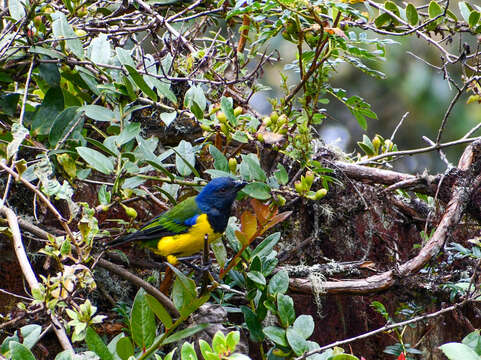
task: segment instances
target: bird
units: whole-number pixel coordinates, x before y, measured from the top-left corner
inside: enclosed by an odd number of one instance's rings
[[[232,206],[238,192],[246,186],[248,182],[241,180],[236,180],[230,177],[219,177],[211,180],[198,195],[187,198],[170,209],[162,213],[145,224],[137,231],[120,237],[107,244],[108,249],[130,242],[136,242],[167,259],[170,264],[174,265],[178,263],[178,257],[186,257],[196,254],[204,248],[205,239],[207,236],[209,243],[221,237],[226,229]]]

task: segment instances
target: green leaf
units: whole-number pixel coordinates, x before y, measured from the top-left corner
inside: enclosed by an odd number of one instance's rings
[[[87,147],[77,147],[76,150],[79,155],[87,162],[89,166],[98,171],[107,175],[111,174],[114,169],[114,164],[112,160],[101,153],[95,150],[91,149]]]
[[[108,137],[105,141],[105,145],[98,141],[94,139],[90,138],[87,137],[86,139],[88,143],[90,143],[104,152],[114,157],[117,157],[120,153],[116,146],[111,146],[111,142],[107,140],[116,137]]]
[[[450,18],[456,22],[458,21],[458,18],[457,17],[451,10],[447,9],[446,11],[446,15]]]
[[[8,6],[9,12],[11,17],[17,21],[24,17],[25,15],[24,1],[18,0],[8,0]]]
[[[66,57],[67,56],[62,53],[54,49],[46,48],[44,48],[40,46],[33,46],[28,49],[29,54],[30,53],[34,53],[39,54],[46,55],[52,58],[53,59],[62,59]]]
[[[165,112],[160,114],[160,117],[166,126],[168,126],[175,120],[177,116],[177,112],[175,111],[169,113]]]
[[[209,147],[209,151],[212,156],[214,160],[214,168],[219,170],[229,172],[228,161],[227,159],[222,152],[218,150],[215,146],[211,145]]]
[[[14,123],[11,128],[12,139],[7,146],[7,159],[9,159],[16,154],[20,146],[26,137],[29,133],[29,132],[24,126],[19,123]]]
[[[278,312],[281,323],[283,327],[287,327],[293,323],[295,319],[295,312],[292,297],[278,293],[277,296],[277,304]]]
[[[276,178],[276,179],[280,185],[286,185],[288,182],[288,174],[285,168],[282,164],[278,163],[277,165],[277,169],[278,169],[274,174]]]
[[[259,258],[263,258],[267,256],[272,252],[273,248],[277,243],[280,239],[281,232],[277,232],[270,235],[263,240],[254,250],[251,255],[251,259],[258,255]]]
[[[235,126],[237,125],[237,119],[234,114],[233,107],[233,102],[232,98],[222,97],[221,100],[221,109],[224,113],[231,124]]]
[[[211,243],[210,242],[210,246],[212,250],[213,251],[217,262],[220,267],[223,268],[227,260],[227,251],[222,241],[218,240]]]
[[[175,162],[176,164],[176,168],[180,175],[185,177],[191,175],[195,168],[195,153],[191,143],[184,140],[181,140],[177,147],[174,149],[176,153],[176,158]],[[200,177],[197,172],[196,176]]]
[[[242,192],[243,192],[251,197],[261,200],[266,200],[271,198],[270,187],[264,183],[259,182],[256,182],[248,184],[243,188]]]
[[[242,155],[242,161],[240,167],[240,172],[243,177],[252,180],[258,180],[264,183],[267,179],[266,175],[260,164],[259,160],[257,155],[252,153],[247,155]]]
[[[38,135],[48,135],[50,131],[54,121],[56,117],[64,108],[64,100],[62,91],[60,87],[51,87],[46,93],[42,103],[37,109],[33,117],[32,122],[32,130]]]
[[[263,329],[264,334],[272,341],[276,344],[283,347],[287,347],[289,345],[288,344],[286,336],[286,330],[276,326],[268,326]]]
[[[176,342],[183,339],[191,336],[203,330],[209,326],[210,325],[206,323],[202,323],[202,324],[195,325],[179,331],[177,331],[172,335],[168,337],[164,340],[162,344],[165,345]]]
[[[264,334],[262,331],[262,322],[258,319],[256,315],[249,307],[242,305],[241,310],[244,316],[245,321],[250,333],[250,338],[255,342],[262,342],[264,338]]]
[[[247,276],[250,280],[259,285],[264,286],[266,285],[266,280],[262,273],[258,271],[251,271],[247,273]]]
[[[199,108],[202,112],[205,110],[207,103],[202,87],[198,85],[193,85],[190,89],[186,91],[184,98],[184,106],[187,108],[191,109],[194,103],[196,103]]]
[[[137,71],[135,68],[130,65],[125,64],[125,67],[136,84],[150,99],[156,102],[157,102],[157,95],[154,90],[149,87],[143,78]]]
[[[377,17],[376,18],[374,22],[376,27],[379,28],[383,27],[387,22],[391,22],[392,21],[392,17],[388,14],[387,13],[383,13]]]
[[[471,28],[475,28],[478,23],[481,15],[480,12],[476,11],[472,11],[469,16],[468,23]]]
[[[84,57],[84,53],[82,43],[78,37],[73,30],[71,26],[68,22],[66,16],[62,12],[58,11],[50,15],[53,20],[52,26],[52,30],[55,37],[59,39],[67,39],[65,41],[67,48],[71,50],[74,55],[82,60]]]
[[[232,136],[232,139],[241,143],[247,143],[249,142],[249,138],[246,132],[244,131],[237,130]]]
[[[400,11],[398,7],[394,2],[390,1],[386,1],[384,5],[385,8],[399,17],[400,15]]]
[[[48,85],[53,87],[61,85],[60,84],[60,75],[57,64],[46,63],[42,63],[38,65],[39,75],[46,81]]]
[[[218,360],[218,355],[214,353],[213,352],[211,346],[205,340],[201,339],[199,341],[199,347],[204,360]]]
[[[28,348],[29,349],[30,349],[36,344],[39,339],[41,334],[42,328],[40,325],[34,324],[24,325],[20,330],[23,339],[22,344]]]
[[[315,324],[314,325],[313,317],[310,315],[300,315],[294,322],[293,327],[304,339],[308,339],[312,334],[313,333]]]
[[[77,111],[78,107],[73,106],[67,108],[57,115],[54,121],[51,129],[49,135],[49,142],[52,147],[55,147],[59,141],[63,140],[67,135],[71,136],[74,131],[74,127],[78,128],[82,126],[82,121],[80,121],[81,113]]]
[[[268,293],[271,295],[275,295],[278,293],[284,294],[287,292],[289,284],[289,277],[287,271],[283,269],[283,270],[278,271],[270,280],[268,286]]]
[[[74,358],[75,354],[74,354],[73,350],[64,350],[56,355],[55,360],[74,360]]]
[[[174,272],[177,275],[173,285],[172,294],[173,301],[176,308],[183,312],[182,310],[192,302],[196,299],[197,295],[196,286],[194,281],[186,276],[176,268],[168,264]]]
[[[332,360],[359,360],[359,358],[353,355],[349,354],[339,354],[331,356],[327,359]]]
[[[156,326],[154,314],[149,306],[146,296],[145,290],[141,288],[137,293],[132,308],[130,319],[130,325],[133,341],[141,348],[146,348],[153,344],[156,333]]]
[[[469,23],[469,20],[470,14],[472,10],[470,7],[466,2],[462,1],[458,3],[458,6],[460,10],[460,12],[466,22]]]
[[[475,330],[463,338],[462,343],[469,346],[470,347],[479,355],[481,355],[481,341],[480,330]]]
[[[133,139],[140,134],[141,130],[141,124],[137,122],[132,122],[127,125],[123,129],[120,134],[115,137],[115,142],[118,147],[120,147]]]
[[[190,343],[186,342],[182,345],[181,352],[181,360],[197,360],[197,356],[193,345]]]
[[[170,329],[172,327],[173,321],[172,323],[172,318],[163,305],[156,299],[152,296],[148,294],[146,294],[146,298],[149,306],[154,313],[163,324],[164,325],[166,329]]]
[[[101,33],[96,37],[91,40],[89,48],[89,56],[90,60],[96,64],[110,64],[110,59],[112,55],[112,51],[111,47],[107,34]]]
[[[130,356],[134,355],[134,348],[132,343],[129,338],[130,337],[124,336],[118,340],[116,347],[116,352],[121,359],[123,360],[127,360]]]
[[[99,356],[101,360],[114,360],[114,358],[103,341],[100,337],[91,327],[87,327],[85,341],[89,349],[94,352]]]
[[[111,110],[101,106],[95,105],[87,105],[80,108],[79,108],[78,112],[84,111],[86,116],[94,120],[99,121],[114,122],[118,122],[118,120],[116,114]]]
[[[414,26],[418,24],[419,18],[418,13],[416,8],[413,4],[409,3],[406,7],[406,16],[410,24],[410,25]]]
[[[439,15],[443,13],[443,11],[440,5],[434,0],[432,0],[429,5],[428,10],[428,11],[430,18],[434,18]]]
[[[240,332],[238,331],[232,331],[228,333],[226,337],[226,341],[225,341],[228,351],[233,352],[235,349],[240,340]]]
[[[14,116],[20,96],[20,94],[16,93],[10,93],[12,94],[8,94],[2,95],[0,97],[0,108],[5,114],[10,116]]]
[[[35,360],[35,358],[31,351],[25,346],[21,344],[16,341],[10,341],[9,344],[9,348],[11,356],[11,360]]]
[[[472,349],[468,346],[464,344],[460,343],[450,342],[452,343],[446,343],[439,347],[447,357],[451,360],[479,360],[479,355]]]
[[[308,348],[307,341],[299,334],[297,330],[292,328],[293,327],[289,327],[286,331],[286,334],[287,340],[290,346],[294,352],[297,356],[301,356],[304,352],[308,350]]]
[[[116,47],[115,50],[117,58],[122,65],[128,65],[135,68],[135,63],[131,55],[131,50],[126,50],[120,47]]]
[[[227,349],[226,343],[226,339],[223,333],[219,330],[215,333],[215,334],[212,341],[212,346],[213,352],[218,353],[225,353]]]

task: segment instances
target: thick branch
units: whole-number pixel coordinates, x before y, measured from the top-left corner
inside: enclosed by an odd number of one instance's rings
[[[478,140],[467,147],[460,160],[458,166],[459,170],[463,172],[458,178],[453,188],[452,194],[452,198],[448,205],[444,214],[432,237],[421,250],[416,257],[399,266],[398,271],[390,270],[381,274],[362,279],[343,281],[327,281],[322,284],[322,290],[331,294],[339,293],[362,294],[377,292],[391,287],[396,281],[396,277],[404,277],[412,275],[418,271],[439,252],[454,228],[460,220],[470,200],[471,196],[481,183],[481,177],[480,173],[481,165],[481,140]],[[313,293],[313,287],[309,279],[290,279],[290,289],[294,291],[309,293]]]
[[[10,209],[4,206],[0,210],[1,213],[6,216],[12,235],[14,250],[24,277],[32,290],[38,288],[40,285],[30,264],[23,245],[21,234],[16,214]],[[53,312],[51,315],[51,320],[54,326],[53,327],[59,341],[63,349],[68,350],[74,350],[68,338],[62,325]]]

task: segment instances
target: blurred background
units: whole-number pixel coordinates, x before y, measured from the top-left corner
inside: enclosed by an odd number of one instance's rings
[[[407,37],[392,37],[398,44],[386,45],[386,61],[376,64],[368,64],[387,75],[385,79],[377,79],[369,76],[346,63],[338,66],[332,74],[331,80],[334,87],[349,89],[348,96],[357,95],[365,99],[378,115],[378,120],[368,119],[368,130],[364,132],[348,109],[334,98],[327,96],[331,101],[326,107],[329,116],[319,128],[319,136],[326,143],[335,145],[347,153],[361,152],[356,143],[362,140],[362,135],[367,134],[371,140],[377,133],[389,139],[405,113],[409,113],[393,139],[399,150],[404,150],[429,146],[422,136],[435,140],[443,117],[451,101],[457,90],[450,85],[441,72],[413,56],[409,52],[436,66],[442,65],[439,51],[414,35]],[[276,42],[282,58],[282,62],[266,67],[264,78],[272,90],[257,94],[250,102],[260,113],[267,114],[272,110],[267,98],[280,96],[280,72],[288,74],[290,83],[295,84],[299,79],[298,74],[289,70],[285,70],[285,66],[295,60],[296,47],[279,37]],[[481,107],[478,103],[466,104],[469,94],[464,93],[452,111],[442,138],[442,142],[457,140],[481,121]],[[446,164],[442,162],[437,152],[430,152],[400,159],[393,163],[395,169],[412,173],[421,172],[427,169],[432,173],[446,170]],[[462,39],[454,38],[447,48],[452,54],[459,54],[465,42],[474,50],[478,39],[468,34]],[[447,148],[445,152],[450,162],[456,165],[459,157],[466,145]],[[459,87],[463,86],[460,64],[455,64],[448,69]],[[384,37],[382,35],[368,32],[368,38]],[[472,135],[479,137],[481,130]],[[455,3],[450,8],[458,8]]]

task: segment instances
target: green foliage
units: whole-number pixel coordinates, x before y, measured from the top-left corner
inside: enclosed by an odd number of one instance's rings
[[[472,360],[477,360],[481,359],[481,338],[479,330],[475,330],[464,338],[461,343],[453,342],[448,343],[444,344],[439,347],[449,360],[461,359]]]

